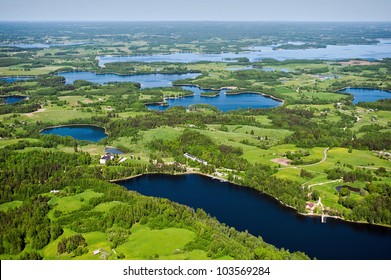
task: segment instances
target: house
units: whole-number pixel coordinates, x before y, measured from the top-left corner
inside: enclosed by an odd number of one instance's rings
[[[106,153],[106,154],[101,156],[100,159],[100,164],[103,164],[104,165],[109,161],[114,159],[114,156],[110,153]]]
[[[100,249],[93,251],[93,253],[91,254],[96,255],[100,254]]]
[[[307,202],[306,205],[306,209],[310,211],[314,211],[315,205],[313,202]]]
[[[185,152],[184,157],[194,161],[196,161],[205,165],[208,165],[207,161],[205,161],[190,154],[186,153]]]

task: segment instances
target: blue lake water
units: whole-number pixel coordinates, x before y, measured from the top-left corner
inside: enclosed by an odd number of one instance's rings
[[[327,219],[327,223],[321,223],[320,218],[308,217],[299,215],[289,208],[284,207],[275,200],[254,190],[198,175],[183,175],[179,176],[161,175],[147,175],[120,182],[119,184],[148,196],[163,197],[194,208],[201,208],[211,215],[216,217],[219,221],[242,231],[247,230],[255,236],[261,236],[265,241],[278,247],[288,249],[292,251],[303,251],[311,257],[315,257],[319,259],[334,259],[338,260],[349,259],[391,259],[391,229],[373,225],[349,223],[333,219]]]
[[[282,103],[275,100],[258,94],[252,93],[246,93],[234,95],[229,95],[225,94],[226,90],[221,90],[218,96],[213,97],[209,97],[201,96],[201,92],[209,92],[212,90],[203,90],[197,87],[193,86],[183,86],[183,88],[187,90],[191,90],[195,95],[176,99],[167,99],[166,101],[169,106],[154,105],[150,105],[146,106],[150,109],[159,110],[164,110],[170,107],[175,106],[183,106],[187,107],[193,104],[208,104],[216,107],[224,112],[231,110],[251,108],[273,108],[278,106]]]
[[[106,153],[117,154],[124,154],[124,152],[114,147],[106,147],[105,150]]]
[[[356,104],[360,102],[373,102],[382,99],[390,99],[391,97],[391,92],[376,89],[362,88],[347,88],[345,89],[340,91],[340,92],[347,93],[354,95],[353,103]]]
[[[183,63],[191,63],[201,61],[223,62],[226,61],[228,62],[241,57],[246,57],[252,62],[267,58],[271,58],[279,60],[296,59],[313,59],[332,60],[356,58],[367,59],[373,60],[391,57],[391,50],[389,40],[380,40],[380,43],[375,45],[347,45],[343,46],[337,45],[330,45],[325,48],[300,50],[285,50],[283,49],[273,50],[273,46],[268,46],[252,47],[242,52],[236,53],[231,52],[215,54],[193,53],[184,53],[162,54],[139,56],[98,56],[99,66],[104,67],[105,63],[120,62],[143,62],[147,63],[158,62]]]
[[[11,76],[13,77],[0,77],[0,81],[5,81],[6,83],[10,83],[18,81],[24,81],[33,79],[33,77],[17,77]]]
[[[5,104],[13,104],[21,101],[27,98],[27,96],[8,96],[6,97],[0,97],[0,98],[5,100]]]
[[[85,71],[81,72],[62,72],[57,75],[62,76],[66,78],[66,84],[72,84],[76,80],[84,80],[95,83],[103,84],[111,82],[137,82],[141,84],[141,88],[145,88],[166,87],[172,86],[172,82],[178,80],[185,79],[194,78],[200,75],[196,73],[178,74],[152,74],[130,75],[104,74],[97,74],[93,72]]]
[[[95,142],[97,142],[107,137],[107,134],[106,134],[104,129],[100,127],[95,126],[83,125],[71,125],[69,126],[63,126],[59,127],[47,128],[41,131],[40,133],[43,134],[53,134],[63,136],[70,136],[78,140],[85,140]]]

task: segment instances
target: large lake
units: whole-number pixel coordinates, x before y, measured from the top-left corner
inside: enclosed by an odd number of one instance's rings
[[[347,88],[342,90],[339,92],[352,94],[354,96],[353,103],[356,104],[360,102],[373,102],[382,99],[390,99],[391,97],[391,92],[376,89],[364,88]]]
[[[373,60],[391,57],[391,50],[390,39],[380,40],[380,43],[375,45],[330,45],[325,48],[298,50],[287,50],[281,49],[273,50],[273,46],[265,46],[248,48],[248,50],[243,52],[235,53],[230,52],[214,54],[196,53],[184,53],[162,54],[139,56],[98,56],[99,66],[104,67],[105,63],[120,62],[143,62],[147,63],[156,62],[185,63],[191,63],[201,61],[212,61],[214,62],[231,61],[241,57],[246,57],[252,62],[260,60],[264,58],[271,58],[279,60],[296,59],[311,59],[334,60],[356,58]]]
[[[142,88],[168,87],[171,86],[173,81],[184,79],[194,78],[200,75],[196,73],[178,74],[152,74],[130,75],[106,74],[97,74],[93,72],[85,71],[79,71],[74,72],[62,72],[57,75],[62,76],[66,78],[66,84],[72,84],[76,80],[84,80],[95,83],[103,84],[111,82],[129,82],[140,83]]]
[[[71,125],[67,126],[63,126],[47,128],[39,132],[42,134],[52,134],[62,136],[70,136],[78,140],[85,140],[95,142],[97,142],[107,137],[104,129],[100,127],[87,125]]]
[[[211,90],[203,90],[198,87],[194,86],[183,86],[182,88],[193,91],[194,95],[181,98],[173,99],[166,99],[168,106],[154,105],[150,105],[146,106],[150,109],[159,110],[164,110],[169,107],[176,106],[183,106],[187,107],[193,104],[208,104],[216,107],[224,112],[231,110],[251,108],[271,108],[279,106],[282,103],[271,98],[266,97],[259,94],[251,93],[246,93],[231,95],[225,94],[227,90],[222,90],[215,93],[220,93],[216,96],[212,97],[201,96],[202,92],[211,92]]]
[[[321,223],[320,218],[301,216],[291,209],[284,207],[275,200],[252,189],[237,186],[233,184],[198,175],[183,175],[179,176],[161,175],[146,175],[120,182],[119,184],[148,196],[163,197],[194,208],[201,208],[211,215],[216,217],[219,221],[242,231],[247,230],[253,235],[260,236],[267,242],[279,247],[295,251],[300,250],[312,257],[320,259],[391,259],[391,229],[373,225],[349,223],[333,219],[327,219],[327,223]]]

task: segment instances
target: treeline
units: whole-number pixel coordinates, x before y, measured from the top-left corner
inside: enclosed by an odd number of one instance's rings
[[[16,255],[22,252],[28,244],[33,249],[37,250],[41,249],[51,241],[57,239],[62,233],[62,229],[56,224],[51,222],[47,215],[50,209],[48,202],[49,198],[38,196],[31,194],[34,196],[26,199],[20,207],[6,211],[0,211],[0,254],[7,254]]]
[[[164,141],[161,139],[155,139],[149,143],[149,147],[155,151],[168,153],[174,157],[178,161],[183,163],[188,161],[188,164],[192,165],[196,163],[196,161],[188,160],[184,157],[184,153],[188,153],[207,162],[209,166],[211,164],[217,167],[224,167],[237,170],[245,170],[249,163],[241,157],[243,153],[242,149],[226,145],[216,145],[211,138],[195,130],[185,130],[178,138],[170,141]]]
[[[163,199],[141,196],[124,188],[96,178],[94,173],[90,173],[84,164],[88,164],[82,153],[68,154],[61,152],[33,151],[18,152],[2,149],[1,166],[2,202],[9,200],[4,197],[22,201],[22,205],[5,211],[0,211],[0,254],[7,254],[16,258],[31,259],[38,259],[49,257],[37,252],[53,241],[61,238],[64,228],[69,228],[77,233],[70,237],[64,237],[59,241],[57,249],[59,254],[68,253],[70,257],[86,254],[88,246],[81,234],[88,232],[97,231],[105,233],[115,249],[118,244],[126,241],[126,232],[136,223],[144,224],[153,229],[161,229],[170,227],[185,228],[193,231],[196,235],[195,239],[186,246],[186,250],[200,249],[206,251],[210,258],[229,256],[235,259],[309,259],[306,255],[300,252],[292,253],[286,250],[280,250],[263,242],[260,237],[255,237],[245,232],[240,232],[221,224],[201,210],[194,210],[188,207]],[[57,206],[48,203],[50,198],[48,192],[53,189],[60,190],[60,196],[71,196],[89,190],[103,194],[99,197],[92,198],[84,205],[78,209],[65,214],[55,209],[53,218],[49,218],[49,211]],[[106,211],[95,211],[94,207],[102,203],[115,201],[121,204]],[[22,188],[27,195],[21,195]],[[41,173],[36,169],[42,169]]]
[[[360,102],[357,104],[358,106],[375,110],[391,111],[391,99],[382,99],[377,101],[371,102]],[[391,93],[390,94],[391,96]]]
[[[27,104],[24,102],[17,102],[19,103],[11,104],[5,104],[1,105],[0,103],[0,115],[14,113],[28,113],[36,111],[41,108],[41,105],[37,104]]]
[[[281,180],[274,176],[275,170],[268,166],[258,164],[252,165],[242,158],[242,149],[233,147],[228,145],[218,145],[214,143],[212,139],[195,130],[185,130],[178,138],[170,141],[164,141],[161,139],[155,139],[149,143],[149,148],[166,156],[170,155],[180,162],[187,162],[188,165],[197,165],[206,173],[210,173],[214,172],[214,167],[223,167],[235,170],[234,174],[230,174],[229,179],[236,183],[253,188],[257,190],[277,198],[285,204],[293,207],[300,212],[304,212],[304,210],[307,194],[303,189],[294,182],[289,180]],[[203,164],[187,159],[182,155],[188,153],[200,159],[208,162],[208,168]],[[244,171],[246,175],[241,179],[237,171]]]
[[[248,167],[245,171],[245,177],[237,182],[255,189],[259,191],[270,195],[276,198],[284,204],[290,206],[294,208],[299,212],[305,213],[305,204],[307,199],[307,192],[300,186],[295,182],[288,180],[280,179],[272,175],[276,172],[270,167],[265,165],[259,164],[255,164]]]
[[[309,110],[299,109],[278,108],[274,110],[273,114],[269,114],[269,118],[272,120],[272,124],[277,128],[282,128],[292,130],[295,132],[284,140],[287,143],[293,143],[300,147],[310,148],[317,146],[340,146],[349,139],[351,139],[351,131],[342,129],[346,126],[351,127],[353,123],[353,119],[342,116],[342,121],[339,123],[332,123],[325,121],[321,123],[313,121],[314,116],[314,112]]]
[[[146,224],[152,229],[161,229],[171,227],[186,228],[196,233],[195,240],[186,245],[186,250],[193,250],[198,249],[206,251],[209,258],[217,258],[225,256],[230,256],[236,259],[300,259],[307,258],[303,253],[297,252],[293,254],[286,250],[277,250],[273,247],[263,242],[260,237],[257,238],[245,232],[239,232],[232,228],[222,225],[208,215],[203,211],[199,209],[195,211],[189,207],[177,204],[166,199],[155,198],[139,196],[132,192],[127,191],[121,187],[116,187],[112,185],[100,182],[94,179],[89,179],[86,181],[79,181],[77,184],[81,186],[92,186],[99,184],[99,188],[105,195],[100,198],[95,198],[90,200],[90,205],[93,206],[103,202],[114,201],[120,201],[124,203],[117,206],[111,209],[107,212],[98,212],[90,211],[89,213],[83,209],[75,212],[71,215],[61,217],[57,220],[63,227],[67,226],[78,232],[102,231],[110,234],[114,228],[123,228],[125,231],[130,228],[136,223]],[[102,188],[108,188],[103,191]]]
[[[90,164],[91,158],[88,153],[74,153],[74,154],[44,150],[31,150],[22,152],[12,151],[5,148],[0,149],[0,180],[2,183],[0,190],[0,203],[16,200],[25,200],[35,193],[47,192],[50,191],[50,186],[45,184],[48,180],[53,180],[53,183],[60,180],[63,174],[73,167],[80,166],[86,166]]]

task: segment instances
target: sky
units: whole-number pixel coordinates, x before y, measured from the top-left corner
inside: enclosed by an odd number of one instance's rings
[[[0,21],[391,21],[391,0],[0,0]]]

